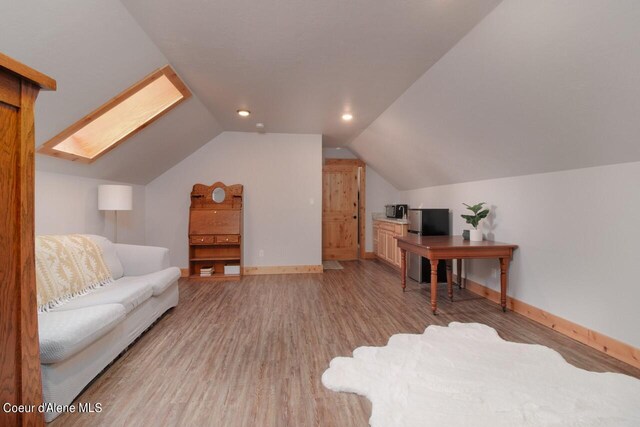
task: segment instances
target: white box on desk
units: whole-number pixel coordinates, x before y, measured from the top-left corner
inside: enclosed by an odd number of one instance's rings
[[[240,266],[238,265],[225,265],[224,268],[224,274],[227,275],[239,275],[240,273]]]

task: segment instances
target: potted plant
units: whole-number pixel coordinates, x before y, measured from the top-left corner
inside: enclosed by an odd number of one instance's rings
[[[489,213],[489,209],[483,209],[483,205],[487,202],[482,202],[471,206],[465,203],[462,204],[473,213],[473,215],[467,214],[462,214],[461,217],[465,219],[467,223],[473,226],[473,229],[469,231],[469,240],[474,241],[483,241],[483,236],[482,231],[477,229],[478,226],[481,220],[487,217]]]

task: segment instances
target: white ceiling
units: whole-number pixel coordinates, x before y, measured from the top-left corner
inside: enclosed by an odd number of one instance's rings
[[[504,1],[462,40],[421,77],[362,133],[349,146],[354,152],[400,189],[411,189],[444,184],[572,169],[640,160],[640,119],[640,2],[636,0],[605,2],[598,0],[531,1]]]
[[[302,133],[322,133],[326,145],[340,145],[352,139],[365,128],[420,76],[498,4],[500,0],[415,0],[407,1],[335,0],[216,0],[193,0],[186,2],[171,0],[122,0],[124,4],[225,130],[255,131],[257,122],[265,123],[267,132]],[[341,122],[340,115],[350,109],[356,117],[351,124]],[[235,112],[240,107],[253,111],[249,119],[241,119]]]
[[[358,0],[297,1],[191,0],[187,3],[165,0],[77,0],[58,2],[22,0],[5,7],[0,15],[0,51],[58,79],[58,92],[42,92],[36,107],[36,142],[37,146],[152,71],[170,62],[194,92],[195,96],[93,164],[84,165],[37,155],[37,169],[142,184],[148,183],[225,130],[255,131],[255,122],[265,122],[267,132],[322,133],[328,145],[346,145],[400,189],[405,189],[640,160],[640,122],[637,118],[640,106],[640,1],[602,2],[598,0],[529,1],[509,0],[444,0],[393,2]],[[356,115],[352,124],[341,123],[339,115],[348,108]],[[244,106],[254,112],[248,120],[240,120],[234,111]]]
[[[36,145],[40,145],[151,72],[167,64],[168,60],[148,37],[119,1],[111,0],[74,0],[56,1],[22,0],[4,6],[0,17],[0,51],[57,79],[58,90],[54,92],[41,92],[36,103]],[[206,107],[194,96],[178,106],[168,114],[92,164],[80,164],[43,155],[36,155],[36,168],[42,170],[140,184],[146,184],[219,134],[221,128]]]

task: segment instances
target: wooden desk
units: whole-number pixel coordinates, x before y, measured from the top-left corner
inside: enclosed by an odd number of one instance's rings
[[[440,260],[446,261],[448,297],[453,301],[452,276],[452,259],[489,258],[495,258],[499,259],[501,274],[501,304],[503,311],[506,311],[506,297],[509,265],[514,250],[517,249],[517,245],[490,241],[475,242],[464,240],[462,236],[420,236],[413,234],[396,237],[401,253],[401,280],[403,292],[406,286],[406,251],[415,253],[429,259],[431,266],[431,302],[432,312],[436,315],[437,307],[437,267]],[[458,279],[460,282],[460,262],[458,262]]]

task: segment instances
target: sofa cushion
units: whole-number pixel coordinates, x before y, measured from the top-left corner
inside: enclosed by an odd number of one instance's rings
[[[103,236],[95,235],[85,235],[100,247],[102,252],[104,261],[109,269],[114,280],[116,280],[122,277],[124,273],[123,266],[118,256],[117,257],[116,246],[112,242]]]
[[[119,304],[106,304],[96,306],[81,308],[74,310],[38,313],[39,329],[40,355],[42,364],[50,364],[62,361],[84,349],[111,330],[126,317],[125,308]]]
[[[153,288],[149,281],[144,279],[144,275],[137,277],[123,277],[110,284],[104,286],[84,295],[82,295],[55,308],[51,311],[61,311],[74,310],[80,308],[105,304],[117,303],[123,305],[127,314],[129,312],[152,296],[153,292]]]
[[[142,278],[146,280],[150,283],[153,288],[153,295],[158,296],[162,294],[167,288],[180,278],[181,273],[179,267],[171,267],[152,273],[136,277]]]

